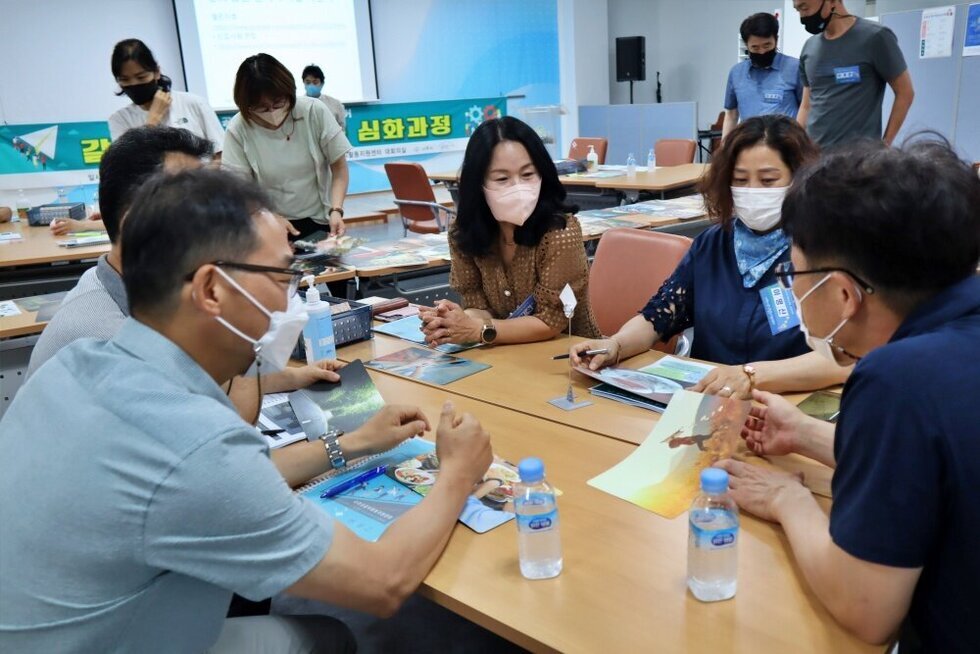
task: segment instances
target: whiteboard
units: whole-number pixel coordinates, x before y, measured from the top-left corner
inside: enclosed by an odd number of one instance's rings
[[[304,67],[310,64],[317,64],[325,73],[324,92],[346,103],[378,100],[369,0],[292,0],[288,2],[241,2],[237,0],[174,0],[180,44],[188,90],[206,98],[211,106],[218,111],[235,109],[233,91],[236,74],[241,63],[248,57],[261,52],[270,54],[286,66],[295,77],[297,92],[304,93],[300,76]]]

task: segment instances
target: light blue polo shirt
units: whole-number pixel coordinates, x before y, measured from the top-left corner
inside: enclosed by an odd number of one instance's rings
[[[777,52],[771,66],[767,68],[755,67],[748,59],[733,66],[729,73],[724,104],[725,109],[738,109],[741,121],[755,116],[771,114],[781,114],[796,118],[803,93],[803,85],[799,73],[799,60]]]
[[[219,385],[175,343],[130,317],[111,341],[81,339],[62,349],[23,385],[0,425],[0,652],[203,652],[217,640],[233,592],[254,600],[270,597],[294,584],[320,561],[332,542],[332,520],[326,513],[293,494],[271,461],[261,435],[241,419]]]

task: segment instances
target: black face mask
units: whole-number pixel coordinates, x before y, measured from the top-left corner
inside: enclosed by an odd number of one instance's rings
[[[831,17],[824,19],[821,14],[826,0],[823,0],[818,11],[809,16],[800,16],[800,22],[808,33],[815,35],[824,32]]]
[[[749,52],[749,58],[752,64],[757,67],[764,68],[770,67],[774,60],[777,51],[774,49],[764,53],[759,53]]]
[[[134,104],[138,105],[142,105],[152,101],[159,87],[157,81],[153,81],[145,83],[121,87],[123,92],[127,95]]]

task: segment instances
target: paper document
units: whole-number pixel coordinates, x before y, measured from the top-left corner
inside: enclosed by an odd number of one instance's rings
[[[923,10],[920,27],[920,40],[919,59],[950,57],[952,54],[953,34],[955,26],[955,6],[946,6],[930,8]]]
[[[9,300],[0,302],[0,317],[10,317],[20,315],[22,312],[12,300]]]

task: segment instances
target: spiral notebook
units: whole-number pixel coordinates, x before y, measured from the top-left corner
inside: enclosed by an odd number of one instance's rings
[[[380,475],[356,488],[332,498],[320,498],[326,490],[356,476],[368,468],[382,465],[393,466],[408,459],[434,452],[436,444],[419,438],[413,438],[405,441],[393,449],[357,460],[355,465],[342,472],[330,471],[294,491],[320,508],[347,527],[364,540],[377,541],[392,522],[423,500],[422,496],[386,475]]]
[[[418,438],[413,438],[388,451],[358,460],[354,466],[343,473],[329,472],[299,488],[296,492],[325,511],[366,541],[377,541],[392,522],[422,501],[434,485],[439,474],[439,462],[436,456],[434,443]],[[477,533],[483,533],[513,519],[512,486],[519,478],[516,467],[496,456],[482,482],[474,487],[474,493],[468,497],[458,520]],[[368,469],[388,465],[388,473],[373,478],[358,487],[331,498],[320,498],[321,494]]]

